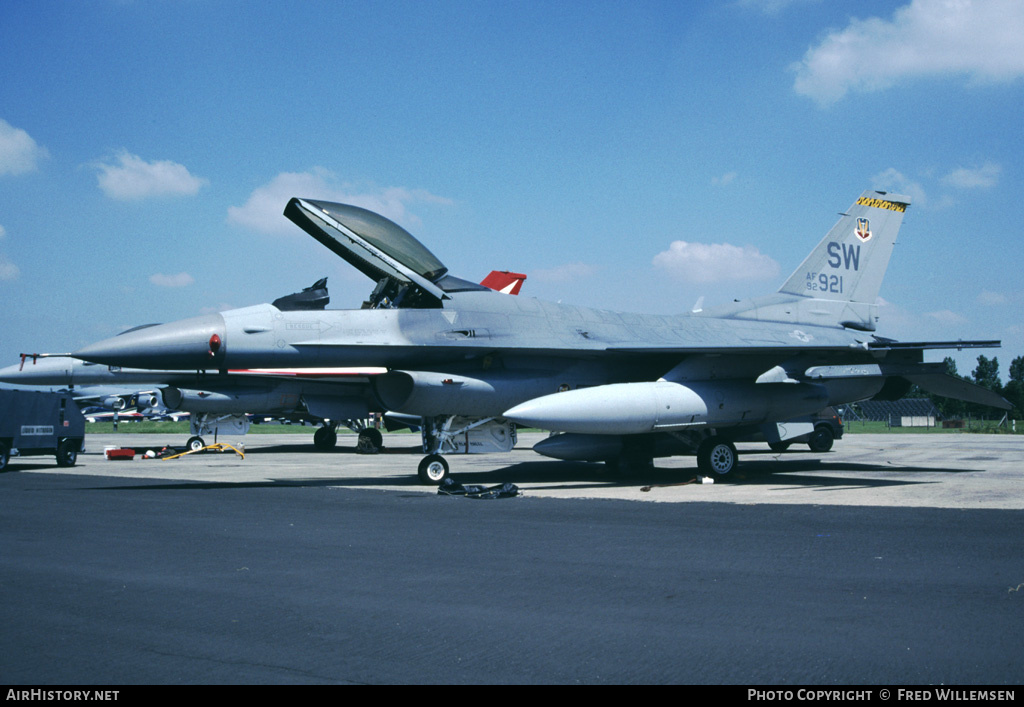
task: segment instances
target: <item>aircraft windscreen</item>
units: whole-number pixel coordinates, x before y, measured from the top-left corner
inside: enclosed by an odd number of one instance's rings
[[[411,270],[431,281],[435,281],[447,272],[447,268],[425,247],[403,228],[386,218],[368,210],[354,206],[329,202],[313,201],[312,203],[326,212],[334,219]]]

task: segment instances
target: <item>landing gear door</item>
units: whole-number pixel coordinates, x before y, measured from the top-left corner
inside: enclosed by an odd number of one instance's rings
[[[763,426],[763,431],[766,441],[770,443],[784,442],[799,437],[811,434],[814,429],[812,422],[796,421],[790,421],[772,424],[767,424]]]

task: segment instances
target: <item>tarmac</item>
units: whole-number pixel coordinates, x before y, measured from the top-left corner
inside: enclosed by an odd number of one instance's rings
[[[702,484],[693,456],[657,459],[653,470],[629,479],[608,476],[602,464],[565,462],[541,457],[530,449],[547,435],[526,432],[510,453],[448,456],[452,477],[463,484],[492,485],[514,482],[523,493],[536,497],[628,500],[654,502],[720,502],[746,504],[797,504],[992,509],[1024,509],[1024,436],[967,434],[848,434],[827,453],[813,453],[803,444],[781,453],[771,452],[764,443],[739,443],[740,464],[733,477]],[[418,435],[387,434],[379,454],[356,454],[355,435],[342,434],[335,449],[322,453],[313,448],[310,437],[298,434],[253,434],[219,440],[244,450],[244,458],[232,452],[204,452],[170,460],[142,458],[146,450],[181,445],[186,441],[163,435],[90,435],[77,466],[60,472],[104,476],[234,483],[315,481],[345,487],[435,494],[436,488],[419,484],[415,470],[422,455]],[[106,460],[104,448],[125,447],[138,451],[133,460]],[[12,466],[28,465],[35,471],[47,471],[49,458],[13,459]]]
[[[454,479],[464,484],[516,484],[522,497],[492,500],[445,497],[417,481],[418,437],[388,434],[381,454],[356,454],[354,436],[343,435],[334,451],[316,452],[306,435],[248,435],[244,451],[191,454],[178,459],[106,460],[103,447],[159,448],[175,439],[126,435],[90,437],[76,467],[58,468],[51,457],[14,458],[0,479],[0,685],[120,686],[118,700],[142,696],[132,686],[176,684],[690,684],[805,686],[1016,685],[1024,681],[1019,639],[1024,597],[1023,440],[1007,435],[846,435],[829,454],[771,453],[762,445],[742,445],[738,476],[724,483],[699,484],[693,458],[658,459],[656,468],[634,479],[608,478],[601,465],[543,460],[529,449],[542,435],[523,434],[513,453],[450,458]]]

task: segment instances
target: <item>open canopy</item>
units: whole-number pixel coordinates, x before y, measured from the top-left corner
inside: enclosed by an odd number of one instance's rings
[[[448,272],[444,264],[416,239],[401,227],[383,216],[359,207],[331,202],[292,198],[283,214],[324,245],[375,281],[390,278],[406,285],[412,285],[439,300],[444,297],[443,291],[434,284]]]

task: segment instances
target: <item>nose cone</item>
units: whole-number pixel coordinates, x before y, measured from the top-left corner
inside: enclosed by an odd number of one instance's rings
[[[226,353],[226,338],[224,320],[220,314],[212,314],[180,321],[132,330],[88,346],[72,354],[73,358],[114,366],[150,369],[188,370],[219,368],[223,366]]]
[[[72,372],[73,368],[73,359],[65,357],[58,357],[33,359],[29,357],[22,363],[9,366],[0,369],[0,382],[19,385],[44,386],[48,385],[65,386],[73,384]]]

